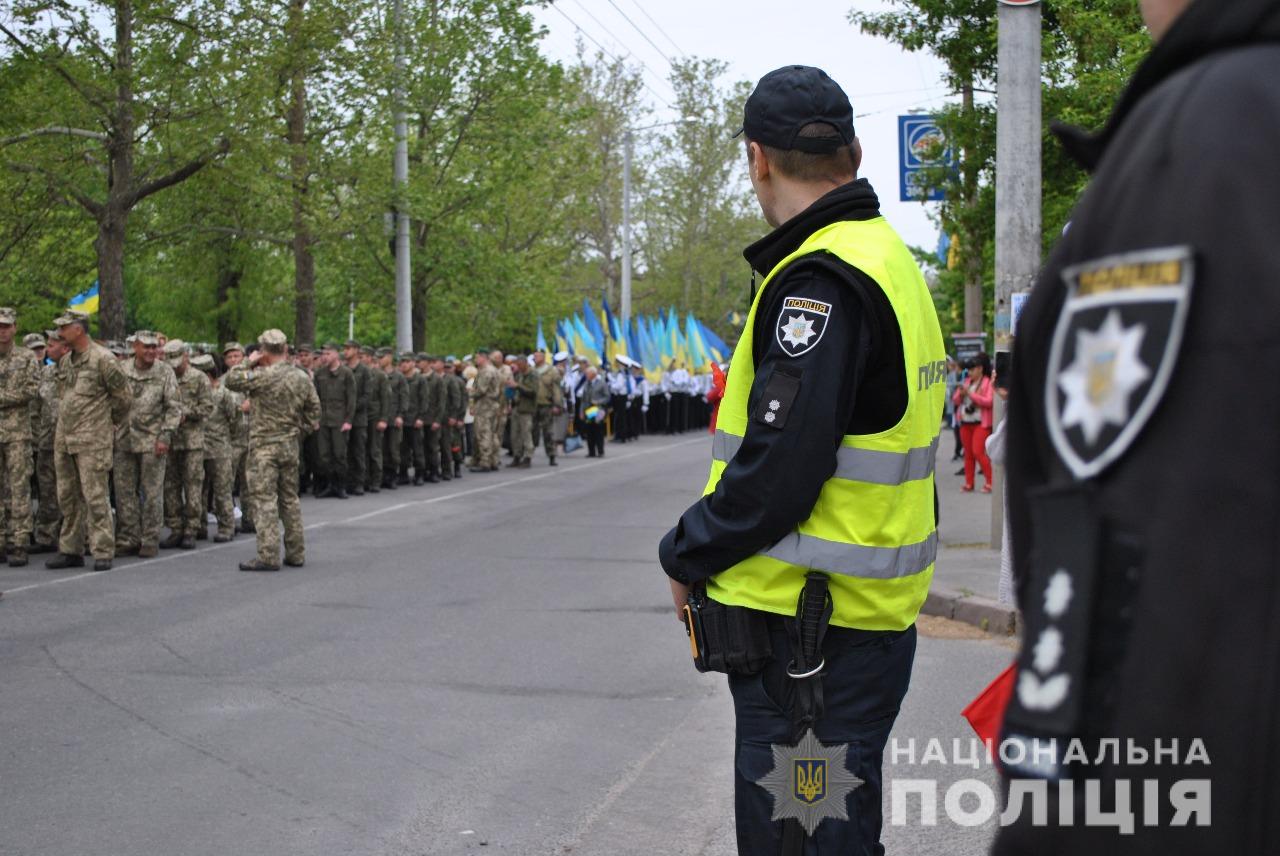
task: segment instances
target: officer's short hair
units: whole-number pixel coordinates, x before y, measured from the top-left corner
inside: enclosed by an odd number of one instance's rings
[[[760,145],[767,155],[771,168],[792,179],[809,182],[827,180],[852,179],[856,174],[858,147],[856,138],[851,144],[839,146],[829,153],[811,153],[793,149],[786,150],[763,144]],[[802,127],[797,136],[810,139],[839,138],[835,128],[824,122],[813,122]],[[748,147],[749,161],[752,156]]]

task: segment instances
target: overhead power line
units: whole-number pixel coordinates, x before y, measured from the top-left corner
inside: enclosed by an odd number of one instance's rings
[[[687,56],[687,52],[682,49],[651,15],[645,10],[643,5],[637,0],[632,0],[632,4],[651,22],[658,31],[675,49],[678,54]]]
[[[670,67],[673,64],[670,58],[618,5],[614,0],[606,0],[627,22],[667,62]]]
[[[625,62],[607,48],[597,39],[581,26],[561,8],[553,2],[549,5],[568,21],[578,32],[597,46],[604,56],[617,63]],[[677,109],[670,102],[651,87],[641,78],[640,83],[647,90],[660,102],[668,108],[673,110]],[[647,69],[641,60],[641,65]]]

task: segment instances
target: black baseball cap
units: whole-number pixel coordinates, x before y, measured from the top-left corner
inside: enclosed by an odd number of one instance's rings
[[[734,136],[745,134],[750,140],[782,150],[795,150],[816,154],[828,154],[842,146],[851,144],[855,136],[851,103],[842,88],[822,70],[814,67],[790,65],[775,70],[763,76],[745,103],[743,127]],[[811,123],[824,123],[832,127],[835,135],[823,137],[799,137],[800,130]]]

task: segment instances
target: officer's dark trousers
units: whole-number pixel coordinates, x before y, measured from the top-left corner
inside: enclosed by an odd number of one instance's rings
[[[826,663],[823,681],[826,713],[813,730],[823,745],[848,744],[846,768],[865,783],[850,792],[846,805],[849,821],[824,818],[803,852],[808,856],[881,856],[885,852],[879,841],[882,823],[882,796],[881,763],[884,748],[909,683],[916,645],[915,626],[900,632],[859,631],[831,626],[823,646]],[[739,856],[779,856],[784,823],[772,821],[773,796],[756,782],[773,770],[772,743],[794,745],[793,724],[789,711],[795,695],[791,680],[784,673],[791,651],[781,618],[770,617],[774,657],[760,675],[728,677],[736,712],[735,783],[735,808]]]

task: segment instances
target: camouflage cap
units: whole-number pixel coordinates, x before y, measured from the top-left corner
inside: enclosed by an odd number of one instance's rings
[[[414,355],[417,361],[430,361],[432,358],[427,354],[423,352],[420,352]]]
[[[378,357],[390,356],[394,356],[394,352],[392,348],[387,346],[383,346],[378,348],[375,353]]]
[[[171,363],[179,363],[186,354],[186,345],[184,341],[179,339],[170,339],[165,344],[163,350],[163,355],[165,359]]]
[[[12,307],[0,307],[0,324],[11,325],[16,324],[17,313]]]
[[[49,329],[44,331],[44,335],[46,342],[51,342],[60,338],[57,329]]]
[[[273,328],[265,331],[258,337],[258,344],[271,347],[281,347],[287,344],[287,337],[281,330]],[[300,351],[307,346],[299,346]]]
[[[361,346],[360,342],[359,342],[353,338],[349,338],[349,339],[345,341],[343,347],[351,347],[360,348]]]
[[[30,333],[23,337],[23,345],[30,349],[44,348],[46,344],[44,336],[39,333]]]
[[[84,324],[87,328],[89,317],[86,313],[72,310],[68,310],[54,320],[54,325],[60,327],[76,323]]]
[[[360,347],[360,352],[365,355],[371,356],[375,354],[375,349],[371,346],[365,345]]]
[[[415,355],[411,352],[401,352],[398,356],[398,361],[402,362],[409,361],[411,362],[415,360]]]
[[[295,349],[298,354],[309,354],[313,353],[313,347],[308,343],[302,343],[297,345]]]
[[[243,352],[245,349],[241,343],[232,341],[234,342],[229,342],[223,345],[222,350],[223,355],[233,351],[238,351]]]
[[[327,341],[322,346],[321,350],[326,351],[333,351],[335,352],[339,350],[339,346],[335,342],[331,341]]]
[[[107,346],[111,353],[117,356],[124,356],[128,352],[124,344],[118,340],[109,340]]]
[[[212,355],[207,354],[203,354],[191,359],[191,365],[203,371],[210,372],[216,371],[216,363]]]
[[[158,334],[153,331],[147,330],[137,330],[131,338],[135,341],[147,346],[158,346],[159,342]]]

